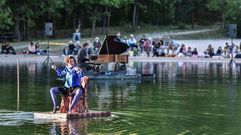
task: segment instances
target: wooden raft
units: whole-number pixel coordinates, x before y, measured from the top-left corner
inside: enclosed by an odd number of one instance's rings
[[[84,90],[84,91],[80,99],[77,103],[73,109],[71,113],[67,113],[68,110],[73,98],[72,96],[64,97],[63,95],[60,108],[60,113],[44,112],[35,112],[34,115],[34,119],[47,119],[51,120],[68,119],[75,119],[84,118],[103,117],[107,117],[111,116],[111,114],[110,112],[94,111],[89,111],[88,108],[88,104],[87,99],[88,95],[88,91],[89,77],[85,76],[81,79],[81,85],[83,86]]]
[[[95,111],[90,111],[86,113],[60,113],[44,112],[35,112],[34,115],[34,119],[40,119],[55,120],[59,120],[76,119],[86,118],[103,117],[107,117],[111,116],[111,112],[107,112]]]

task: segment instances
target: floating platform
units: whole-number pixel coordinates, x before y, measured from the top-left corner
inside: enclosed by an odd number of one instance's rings
[[[106,112],[94,111],[90,111],[86,113],[60,113],[44,112],[35,112],[34,115],[34,119],[50,119],[54,120],[61,119],[78,119],[87,118],[104,117],[109,117],[111,116],[111,112]]]

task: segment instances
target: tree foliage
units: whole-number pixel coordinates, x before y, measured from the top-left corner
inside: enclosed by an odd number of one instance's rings
[[[53,22],[56,29],[72,29],[91,28],[89,36],[93,36],[95,32],[95,27],[102,27],[105,32],[108,33],[108,26],[128,25],[132,27],[132,31],[139,27],[147,25],[177,25],[181,24],[194,26],[199,25],[206,25],[218,22],[222,17],[226,23],[234,23],[241,24],[241,0],[147,0],[74,0],[0,0],[0,29],[3,30],[15,31],[17,33],[24,35],[28,35],[28,30],[42,30],[45,22],[49,21]]]
[[[5,4],[6,0],[0,0],[0,22],[1,22],[0,26],[0,30],[7,29],[9,29],[13,22],[12,21],[11,15],[11,11],[8,7],[7,8]]]

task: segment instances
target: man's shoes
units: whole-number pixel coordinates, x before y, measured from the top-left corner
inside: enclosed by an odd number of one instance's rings
[[[55,112],[59,111],[59,107],[57,107],[53,109],[53,113],[57,113]]]

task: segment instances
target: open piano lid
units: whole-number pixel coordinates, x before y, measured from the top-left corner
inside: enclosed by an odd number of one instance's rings
[[[100,49],[98,54],[100,55],[103,54],[119,54],[123,53],[128,49],[128,45],[126,43],[115,41],[116,36],[106,36],[103,43],[102,47]]]

